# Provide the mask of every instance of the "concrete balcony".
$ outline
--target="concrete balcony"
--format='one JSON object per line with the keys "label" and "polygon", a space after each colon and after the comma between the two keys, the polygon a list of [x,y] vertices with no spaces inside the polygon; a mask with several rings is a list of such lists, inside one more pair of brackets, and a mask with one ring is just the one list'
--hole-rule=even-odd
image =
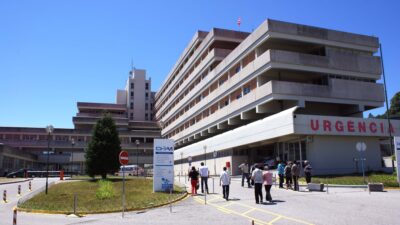
{"label": "concrete balcony", "polygon": [[337,51],[330,51],[328,56],[320,56],[286,51],[276,50],[269,50],[265,53],[270,54],[271,63],[273,68],[279,68],[323,73],[343,75],[379,80],[382,71],[379,57],[341,53]]}
{"label": "concrete balcony", "polygon": [[[376,57],[357,55],[350,55],[334,52],[330,52],[330,56],[320,56],[277,50],[268,50],[251,62],[238,73],[229,79],[222,85],[206,97],[199,103],[192,108],[203,109],[229,93],[233,91],[241,85],[268,70],[274,68],[279,68],[295,70],[302,70],[312,72],[319,72],[344,75],[351,75],[358,76],[363,78],[380,79],[380,58]],[[207,87],[218,79],[217,74],[219,72],[214,70],[191,91],[191,93],[201,94]],[[171,111],[164,116],[163,120],[167,121],[198,95],[190,94],[183,98]],[[182,122],[183,118],[187,118],[184,116],[192,113],[185,112],[183,116],[174,121],[172,126]],[[343,62],[342,58],[345,55],[346,60],[353,63]]]}
{"label": "concrete balcony", "polygon": [[[194,82],[195,79],[203,73],[199,72],[202,71],[206,69],[214,62],[218,60],[221,60],[227,56],[231,51],[232,50],[222,49],[216,49],[214,48],[213,50],[209,52],[207,56],[202,61],[192,72],[189,76],[190,78],[186,79],[179,87],[175,92],[166,102],[163,107],[161,107],[158,111],[157,109],[157,114],[163,113],[170,104],[174,101],[176,101],[177,96],[180,96],[184,90],[190,86],[190,83]],[[158,103],[154,106],[158,109],[160,101],[161,102],[165,102],[160,100],[156,102]],[[198,85],[190,92],[193,92],[195,90]],[[165,91],[170,91],[171,87],[170,87]]]}
{"label": "concrete balcony", "polygon": [[[305,101],[312,100],[331,103],[356,104],[363,104],[375,106],[381,105],[384,100],[382,84],[371,83],[336,79],[331,79],[328,86],[281,81],[270,81],[252,91],[241,98],[234,101],[193,125],[183,131],[172,137],[175,141],[187,138],[210,128],[226,122],[230,123],[231,118],[239,116],[243,119],[243,113],[253,110],[258,111],[257,107],[262,105],[267,102],[274,100],[286,100]],[[200,103],[188,111],[172,124],[164,129],[162,133],[163,135],[185,122],[192,116],[202,110]]]}

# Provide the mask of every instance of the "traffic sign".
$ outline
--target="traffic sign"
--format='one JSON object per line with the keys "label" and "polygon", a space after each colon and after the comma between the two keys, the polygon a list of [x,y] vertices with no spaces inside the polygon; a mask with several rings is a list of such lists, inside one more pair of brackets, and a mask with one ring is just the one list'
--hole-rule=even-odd
{"label": "traffic sign", "polygon": [[121,151],[119,155],[119,161],[121,165],[127,165],[129,162],[129,155],[127,151]]}
{"label": "traffic sign", "polygon": [[367,146],[365,142],[357,142],[356,147],[357,151],[362,152],[360,151],[365,151],[367,148]]}

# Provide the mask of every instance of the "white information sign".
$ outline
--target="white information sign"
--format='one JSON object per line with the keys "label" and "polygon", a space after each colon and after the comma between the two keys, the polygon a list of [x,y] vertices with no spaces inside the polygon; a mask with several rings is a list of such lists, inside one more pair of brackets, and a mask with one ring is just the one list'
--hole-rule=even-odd
{"label": "white information sign", "polygon": [[173,158],[174,150],[174,144],[173,140],[167,139],[154,139],[154,145],[153,170],[154,168],[153,175],[153,191],[156,192],[162,191],[164,192],[169,191],[173,189],[174,179],[174,156]]}
{"label": "white information sign", "polygon": [[400,136],[396,137],[394,137],[394,145],[396,158],[397,164],[397,180],[400,184],[400,170],[399,172],[400,164]]}

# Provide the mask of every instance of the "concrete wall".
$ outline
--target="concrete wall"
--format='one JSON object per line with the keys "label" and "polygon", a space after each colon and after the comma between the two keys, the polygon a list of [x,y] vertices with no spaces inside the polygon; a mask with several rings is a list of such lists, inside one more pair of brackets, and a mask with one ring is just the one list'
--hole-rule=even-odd
{"label": "concrete wall", "polygon": [[[378,171],[382,170],[381,156],[380,152],[379,139],[376,137],[366,137],[344,136],[313,136],[312,141],[313,142],[307,143],[307,158],[311,163],[313,170],[313,174],[336,174],[357,173],[357,167],[354,158],[360,158],[360,154],[356,149],[356,143],[361,141],[365,142],[367,146],[367,150],[361,154],[362,158],[366,158],[364,170],[369,171]],[[358,172],[361,172],[361,162],[358,162]]]}

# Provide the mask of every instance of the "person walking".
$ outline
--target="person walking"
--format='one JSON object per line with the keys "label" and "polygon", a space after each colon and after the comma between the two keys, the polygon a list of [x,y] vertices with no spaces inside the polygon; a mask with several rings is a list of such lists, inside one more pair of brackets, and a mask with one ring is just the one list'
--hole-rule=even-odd
{"label": "person walking", "polygon": [[199,174],[195,167],[194,168],[194,165],[189,173],[189,179],[187,179],[191,181],[191,192],[192,196],[197,195],[197,191],[198,179]]}
{"label": "person walking", "polygon": [[277,169],[279,178],[279,188],[283,188],[284,178],[284,174],[285,166],[284,162],[281,161],[278,165]]}
{"label": "person walking", "polygon": [[305,165],[307,166],[304,167],[304,171],[307,185],[309,183],[311,183],[311,174],[312,168],[309,161],[305,161]]}
{"label": "person walking", "polygon": [[269,171],[269,170],[268,166],[265,166],[264,169],[263,178],[263,182],[266,192],[266,201],[271,203],[272,201],[272,197],[270,192],[273,182],[273,173]]}
{"label": "person walking", "polygon": [[251,187],[250,183],[249,170],[249,164],[248,166],[247,162],[245,162],[240,165],[239,164],[239,169],[240,169],[242,173],[242,177],[241,186],[244,187],[244,180],[246,179],[248,187],[250,188]]}
{"label": "person walking", "polygon": [[223,194],[223,198],[227,201],[229,200],[229,187],[231,180],[228,172],[226,167],[223,167],[223,171],[221,172],[220,179],[220,186],[222,185]]}
{"label": "person walking", "polygon": [[199,168],[199,172],[201,180],[201,192],[204,193],[204,188],[206,191],[208,195],[209,193],[208,184],[209,172],[208,167],[203,164],[205,163],[201,162],[201,166]]}
{"label": "person walking", "polygon": [[263,173],[260,167],[262,168],[261,166],[257,165],[252,173],[252,177],[251,177],[254,182],[254,188],[255,198],[256,204],[262,203],[263,201],[262,191],[263,177]]}
{"label": "person walking", "polygon": [[288,162],[287,163],[287,164],[284,169],[284,172],[286,180],[286,189],[291,189],[292,187],[291,188],[292,181],[291,166],[292,166],[290,161]]}
{"label": "person walking", "polygon": [[299,185],[298,181],[300,174],[300,169],[298,165],[297,166],[298,162],[296,161],[295,161],[292,166],[291,169],[292,176],[293,180],[294,187],[294,191],[299,191]]}

